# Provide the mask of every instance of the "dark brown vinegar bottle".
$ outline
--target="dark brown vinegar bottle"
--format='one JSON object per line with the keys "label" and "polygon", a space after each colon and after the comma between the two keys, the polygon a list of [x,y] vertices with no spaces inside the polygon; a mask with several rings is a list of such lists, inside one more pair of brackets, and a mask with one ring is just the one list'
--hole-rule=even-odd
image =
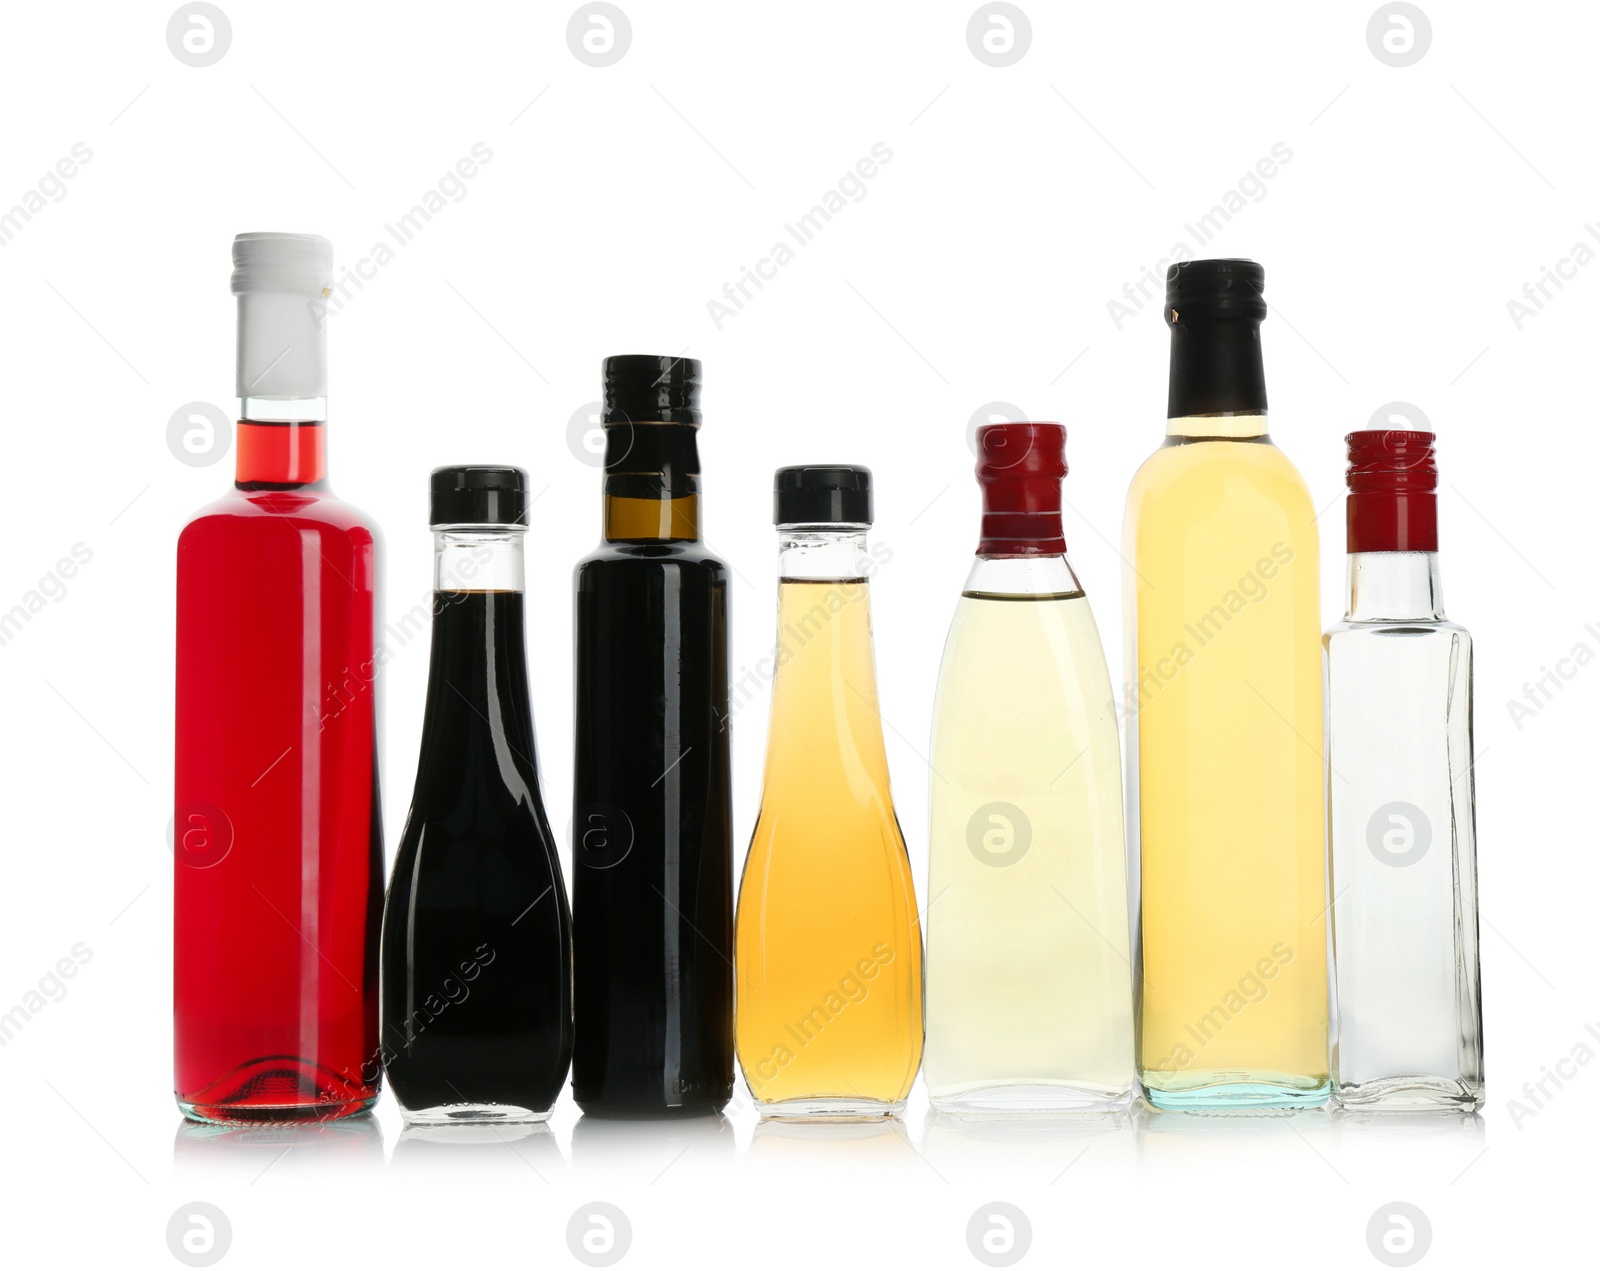
{"label": "dark brown vinegar bottle", "polygon": [[526,479],[520,468],[458,467],[435,470],[432,493],[436,580],[429,686],[416,786],[385,907],[381,952],[383,1056],[390,1083],[408,1123],[525,1122],[547,1118],[565,1080],[572,1049],[570,916],[558,852],[544,812],[536,763],[525,645],[522,540],[526,525]]}
{"label": "dark brown vinegar bottle", "polygon": [[585,1113],[603,1116],[670,1116],[718,1112],[731,1097],[733,1073],[733,922],[727,654],[727,566],[699,542],[698,362],[690,359],[626,355],[605,360],[605,541],[576,567],[576,731],[573,836],[575,987],[574,1095]]}

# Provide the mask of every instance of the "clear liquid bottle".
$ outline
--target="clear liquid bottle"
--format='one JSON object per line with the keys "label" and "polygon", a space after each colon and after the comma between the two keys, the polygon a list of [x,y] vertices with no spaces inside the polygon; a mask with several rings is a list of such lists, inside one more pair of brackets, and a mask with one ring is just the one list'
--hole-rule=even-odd
{"label": "clear liquid bottle", "polygon": [[523,541],[528,518],[527,474],[515,467],[467,466],[435,469],[431,479],[431,523],[435,538],[432,646],[427,700],[414,794],[385,906],[382,936],[382,1020],[386,1073],[408,1123],[533,1122],[547,1118],[566,1078],[573,1045],[571,924],[565,887],[540,788],[529,688],[525,634]]}
{"label": "clear liquid bottle", "polygon": [[174,1006],[175,1093],[182,1112],[193,1120],[229,1123],[322,1120],[363,1112],[376,1101],[383,1073],[378,1044],[378,943],[383,873],[376,719],[378,678],[374,625],[379,539],[366,516],[334,496],[326,475],[327,334],[313,314],[333,273],[331,244],[312,234],[250,233],[235,238],[232,288],[238,303],[236,474],[234,488],[187,523],[177,548],[175,775]]}
{"label": "clear liquid bottle", "polygon": [[1130,487],[1124,533],[1130,648],[1123,708],[1127,725],[1130,836],[1141,882],[1137,972],[1139,1077],[1154,1106],[1175,1109],[1318,1105],[1329,1098],[1325,819],[1317,526],[1305,482],[1269,438],[1259,327],[1266,314],[1261,266],[1249,261],[1207,260],[1177,264],[1168,271],[1165,313],[1172,335],[1167,442],[1141,468]]}
{"label": "clear liquid bottle", "polygon": [[781,542],[776,669],[761,808],[741,881],[736,932],[737,1056],[762,1116],[805,1119],[886,1117],[901,1113],[920,1062],[923,1038],[921,934],[907,852],[892,803],[876,687],[869,604],[867,529],[872,522],[870,472],[857,466],[780,468],[775,479],[775,518]]}
{"label": "clear liquid bottle", "polygon": [[1437,552],[1436,471],[1431,432],[1373,429],[1350,434],[1347,515],[1349,601],[1344,621],[1331,626],[1324,640],[1328,693],[1328,753],[1335,965],[1339,1026],[1335,1060],[1340,1100],[1346,1107],[1379,1110],[1477,1109],[1485,1098],[1479,970],[1472,717],[1472,645],[1469,633],[1444,617]]}
{"label": "clear liquid bottle", "polygon": [[1133,1019],[1119,740],[1110,679],[1093,615],[1066,555],[1061,519],[1065,429],[1054,423],[1007,423],[979,429],[977,475],[985,496],[982,537],[946,643],[935,706],[932,747],[925,1079],[935,1109],[964,1114],[1108,1110],[1127,1102],[1132,1086]]}

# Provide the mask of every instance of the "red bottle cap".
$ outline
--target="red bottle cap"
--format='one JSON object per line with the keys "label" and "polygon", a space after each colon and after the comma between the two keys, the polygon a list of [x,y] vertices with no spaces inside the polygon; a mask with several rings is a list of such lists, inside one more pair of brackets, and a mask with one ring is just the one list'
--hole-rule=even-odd
{"label": "red bottle cap", "polygon": [[1436,466],[1433,447],[1436,436],[1430,432],[1387,429],[1359,431],[1346,435],[1349,451],[1347,515],[1347,552],[1437,551]]}
{"label": "red bottle cap", "polygon": [[1061,521],[1061,481],[1068,471],[1064,456],[1065,427],[1053,422],[1009,422],[979,427],[977,434],[978,463],[975,472],[983,494],[984,510],[978,556],[1048,556],[1066,553]]}

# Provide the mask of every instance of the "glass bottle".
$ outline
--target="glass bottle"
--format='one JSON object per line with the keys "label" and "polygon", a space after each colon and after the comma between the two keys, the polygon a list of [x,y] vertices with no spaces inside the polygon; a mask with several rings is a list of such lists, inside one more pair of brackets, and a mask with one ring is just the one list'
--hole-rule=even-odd
{"label": "glass bottle", "polygon": [[199,512],[181,532],[177,553],[174,887],[174,1046],[176,1099],[186,1117],[217,1122],[319,1120],[364,1111],[379,1091],[377,960],[383,865],[375,723],[374,591],[378,564],[377,532],[361,513],[333,496],[325,476],[326,337],[313,311],[332,275],[332,246],[315,235],[252,233],[235,238],[232,291],[238,297],[236,477],[233,491]]}
{"label": "glass bottle", "polygon": [[1152,1104],[1170,1109],[1319,1105],[1328,1099],[1327,885],[1317,527],[1305,482],[1269,438],[1259,327],[1266,314],[1261,266],[1245,260],[1206,260],[1177,264],[1168,271],[1165,313],[1172,331],[1168,440],[1137,473],[1129,491],[1124,537],[1131,681],[1125,688],[1129,776],[1128,823],[1140,881],[1138,951],[1139,1077]]}
{"label": "glass bottle", "polygon": [[1108,1110],[1128,1102],[1132,1083],[1133,1020],[1119,741],[1111,683],[1093,615],[1066,555],[1060,511],[1066,429],[1055,423],[1006,423],[979,429],[977,477],[985,495],[982,537],[945,646],[935,707],[932,748],[925,1080],[935,1109],[955,1113]]}
{"label": "glass bottle", "polygon": [[1431,432],[1373,429],[1349,434],[1347,522],[1349,601],[1344,621],[1331,626],[1324,640],[1328,693],[1328,755],[1335,964],[1339,1025],[1335,1061],[1340,1101],[1348,1107],[1377,1110],[1477,1109],[1485,1098],[1479,973],[1472,719],[1472,643],[1467,632],[1444,617],[1437,555],[1436,470]]}
{"label": "glass bottle", "polygon": [[558,853],[545,814],[537,765],[525,642],[523,542],[528,520],[527,475],[516,467],[441,467],[431,474],[431,521],[435,542],[435,583],[429,684],[414,794],[385,905],[382,939],[382,1017],[385,1072],[409,1123],[528,1122],[546,1119],[565,1081],[573,1047],[571,922]]}
{"label": "glass bottle", "polygon": [[576,735],[573,821],[576,1046],[573,1067],[574,1096],[585,1113],[608,1116],[690,1115],[716,1113],[731,1097],[733,1074],[733,906],[727,643],[727,566],[701,543],[699,519],[700,364],[693,359],[629,355],[606,358],[604,369],[605,462],[603,544],[576,566]]}
{"label": "glass bottle", "polygon": [[870,472],[857,466],[780,468],[775,480],[775,517],[780,539],[779,632],[762,802],[742,877],[737,924],[738,1052],[742,1069],[762,1116],[799,1119],[884,1117],[900,1114],[919,1065],[923,1041],[921,935],[907,852],[892,804],[876,688],[869,608],[867,529],[872,522]]}

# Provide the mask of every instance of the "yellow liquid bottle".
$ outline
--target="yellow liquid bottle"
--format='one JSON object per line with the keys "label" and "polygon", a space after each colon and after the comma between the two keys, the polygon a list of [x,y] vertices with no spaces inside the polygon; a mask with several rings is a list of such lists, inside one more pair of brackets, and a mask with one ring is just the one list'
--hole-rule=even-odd
{"label": "yellow liquid bottle", "polygon": [[1129,747],[1130,841],[1137,846],[1140,892],[1137,1066],[1148,1098],[1156,1107],[1177,1109],[1318,1105],[1329,1097],[1326,859],[1317,527],[1307,488],[1290,461],[1269,441],[1258,329],[1265,312],[1259,265],[1236,261],[1199,261],[1169,271],[1167,315],[1174,336],[1167,444],[1144,464],[1129,489],[1124,539],[1131,648],[1122,702]]}
{"label": "yellow liquid bottle", "polygon": [[736,1046],[742,1070],[763,1116],[807,1119],[882,1117],[900,1113],[920,1063],[923,1036],[921,935],[907,852],[892,804],[874,673],[865,534],[870,518],[869,474],[863,468],[780,469],[778,496],[782,556],[775,675],[762,804],[743,874],[736,923]]}

